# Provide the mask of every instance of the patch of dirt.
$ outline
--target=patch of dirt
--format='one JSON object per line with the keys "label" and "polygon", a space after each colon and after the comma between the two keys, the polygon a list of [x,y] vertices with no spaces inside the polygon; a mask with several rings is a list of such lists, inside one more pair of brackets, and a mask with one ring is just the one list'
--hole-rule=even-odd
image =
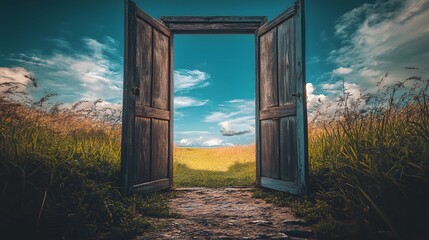
{"label": "patch of dirt", "polygon": [[260,199],[253,198],[251,188],[180,188],[176,190],[176,195],[170,202],[171,209],[181,216],[177,218],[165,219],[160,219],[159,225],[165,227],[159,231],[146,233],[142,236],[137,237],[136,239],[314,239],[313,233],[306,222],[293,216],[289,208],[281,207],[277,207]]}

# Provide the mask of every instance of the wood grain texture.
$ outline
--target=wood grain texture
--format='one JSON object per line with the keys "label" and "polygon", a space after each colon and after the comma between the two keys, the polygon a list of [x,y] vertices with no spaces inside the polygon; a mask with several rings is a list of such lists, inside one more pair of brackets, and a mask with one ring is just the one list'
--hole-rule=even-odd
{"label": "wood grain texture", "polygon": [[137,21],[137,27],[136,54],[136,85],[140,88],[140,92],[137,103],[143,105],[147,106],[151,106],[152,68],[152,33],[153,31],[151,26],[146,22],[138,18]]}
{"label": "wood grain texture", "polygon": [[267,17],[257,16],[244,17],[222,16],[201,17],[199,16],[174,16],[172,17],[160,17],[160,19],[173,33],[188,34],[202,34],[206,33],[211,34],[252,34],[262,25],[267,21]]}
{"label": "wood grain texture", "polygon": [[143,117],[153,118],[165,120],[170,120],[170,112],[168,111],[155,108],[153,108],[141,105],[136,105],[135,114],[135,115]]}
{"label": "wood grain texture", "polygon": [[296,182],[297,164],[298,159],[297,156],[297,147],[296,140],[297,142],[296,133],[296,117],[288,117],[280,119],[280,147],[281,145],[280,152],[280,179],[285,180],[292,182]]}
{"label": "wood grain texture", "polygon": [[135,96],[131,94],[130,89],[135,86],[134,79],[135,56],[136,48],[135,42],[136,40],[136,22],[135,11],[136,7],[134,3],[126,0],[124,8],[125,12],[124,27],[124,64],[123,105],[122,128],[121,151],[121,181],[122,191],[129,195],[133,179],[132,169],[133,155],[134,121],[135,121],[134,112]]}
{"label": "wood grain texture", "polygon": [[[172,84],[172,72],[170,50],[170,33],[167,28],[136,7],[135,3],[126,0],[125,52],[124,85],[124,107],[122,141],[121,178],[123,182],[122,186],[125,193],[136,192],[147,192],[159,190],[170,187],[172,183],[171,175],[172,155],[170,151],[172,139],[171,128],[171,112],[168,110],[172,108],[171,88]],[[156,181],[160,179],[167,179],[166,185],[164,181]],[[139,94],[133,89],[140,89]]]}
{"label": "wood grain texture", "polygon": [[169,86],[169,41],[168,37],[155,30],[153,33],[153,68],[152,91],[152,107],[165,110],[169,110],[169,93],[170,95]]}
{"label": "wood grain texture", "polygon": [[281,106],[287,104],[296,102],[296,97],[292,96],[293,93],[296,92],[294,77],[294,72],[295,68],[294,61],[294,37],[295,37],[294,33],[293,22],[294,18],[290,16],[285,22],[281,23],[278,27],[278,65],[279,97],[279,105]]}
{"label": "wood grain texture", "polygon": [[158,21],[140,9],[136,7],[136,13],[137,17],[143,19],[154,28],[161,32],[165,35],[169,37],[171,36],[171,32],[163,23]]}
{"label": "wood grain texture", "polygon": [[168,121],[160,120],[156,119],[152,119],[152,164],[151,177],[151,181],[162,179],[168,177],[168,159],[169,141],[168,143],[169,137],[169,128]]}
{"label": "wood grain texture", "polygon": [[169,153],[168,159],[169,168],[168,166],[169,176],[169,187],[172,188],[174,179],[173,178],[173,170],[174,142],[174,87],[174,71],[173,73],[174,65],[174,34],[172,34],[169,40],[169,75],[170,75],[169,80],[169,92],[170,90],[169,105],[170,118],[169,125]]}
{"label": "wood grain texture", "polygon": [[307,119],[306,96],[305,64],[305,29],[304,4],[303,0],[298,0],[294,5],[296,13],[295,20],[295,75],[297,91],[302,92],[301,97],[297,98],[297,152],[298,156],[297,177],[297,182],[300,190],[300,194],[306,194],[307,190],[308,174],[308,140]]}
{"label": "wood grain texture", "polygon": [[300,190],[295,183],[293,183],[286,181],[269,178],[263,177],[261,177],[261,186],[267,188],[279,191],[292,193],[293,194],[299,194],[300,192]]}
{"label": "wood grain texture", "polygon": [[289,8],[269,22],[266,23],[259,28],[256,33],[258,35],[262,35],[274,28],[275,28],[286,20],[294,15],[296,10],[295,9],[295,5]]}
{"label": "wood grain texture", "polygon": [[295,116],[296,114],[296,104],[294,103],[290,103],[292,104],[289,104],[277,107],[273,107],[261,110],[260,113],[259,119],[261,120],[277,118],[285,117],[290,116]]}
{"label": "wood grain texture", "polygon": [[255,65],[256,63],[255,72],[255,78],[256,76],[255,83],[255,116],[255,124],[256,146],[256,186],[261,186],[260,180],[261,178],[261,152],[260,129],[260,88],[259,90],[260,82],[260,72],[259,67],[260,69],[259,58],[260,53],[259,44],[259,36],[255,34]]}
{"label": "wood grain texture", "polygon": [[278,133],[279,129],[278,125],[278,121],[272,120],[265,120],[261,122],[261,177],[266,177],[275,179],[279,179],[279,144]]}
{"label": "wood grain texture", "polygon": [[257,133],[259,141],[257,137],[257,164],[257,168],[260,173],[257,180],[260,186],[301,195],[306,192],[308,170],[307,147],[307,130],[305,84],[304,38],[303,13],[302,0],[298,0],[294,5],[270,22],[263,25],[256,32],[257,38],[256,43],[259,48],[256,54],[257,72],[257,111],[259,115],[257,123]]}
{"label": "wood grain texture", "polygon": [[151,177],[151,151],[150,132],[151,122],[150,118],[136,117],[135,124],[135,143],[134,145],[137,150],[135,156],[136,165],[134,169],[134,181],[137,183],[150,181]]}
{"label": "wood grain texture", "polygon": [[260,108],[263,109],[278,105],[277,82],[277,59],[276,34],[277,32],[275,28],[260,37],[260,41],[259,45],[260,51],[259,59],[260,71]]}

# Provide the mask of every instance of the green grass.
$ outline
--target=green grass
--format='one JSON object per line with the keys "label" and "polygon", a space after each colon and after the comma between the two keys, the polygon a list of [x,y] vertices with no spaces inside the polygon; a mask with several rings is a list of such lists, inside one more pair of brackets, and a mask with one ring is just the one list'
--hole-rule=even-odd
{"label": "green grass", "polygon": [[[309,132],[310,194],[303,199],[286,194],[264,190],[255,190],[255,197],[260,197],[279,205],[291,207],[295,214],[308,220],[321,239],[429,239],[429,126],[429,81],[416,77],[411,77],[404,83],[399,83],[392,88],[381,89],[376,95],[363,95],[355,101],[347,97],[340,101],[336,118],[312,124]],[[170,193],[159,193],[146,196],[139,195],[125,196],[119,192],[120,128],[109,109],[98,109],[96,105],[84,112],[75,108],[60,111],[56,105],[48,107],[44,105],[47,99],[25,106],[0,98],[0,231],[5,239],[26,239],[30,238],[61,239],[126,238],[151,229],[151,219],[171,216],[167,203]],[[254,146],[230,148],[204,149],[175,148],[174,160],[174,183],[175,187],[196,186],[216,187],[223,186],[252,186],[255,180]],[[404,84],[414,87],[405,91]],[[92,120],[95,115],[99,121]]]}
{"label": "green grass", "polygon": [[[123,239],[148,230],[151,226],[151,218],[171,216],[167,203],[169,194],[159,193],[145,196],[139,195],[127,196],[121,195],[119,187],[120,127],[110,122],[95,121],[89,116],[70,110],[56,112],[49,108],[33,106],[29,108],[0,98],[0,230],[2,239],[92,239],[96,238]],[[93,108],[88,114],[94,114]]]}
{"label": "green grass", "polygon": [[211,148],[175,148],[174,157],[174,187],[212,187],[235,186],[251,186],[255,184],[255,174],[256,170],[255,157],[255,146],[237,146],[233,147]]}
{"label": "green grass", "polygon": [[[346,99],[340,102],[336,118],[310,126],[309,137],[310,181],[310,195],[305,198],[296,198],[286,194],[257,190],[254,196],[264,198],[279,205],[290,206],[295,213],[311,222],[320,238],[325,239],[428,239],[429,235],[429,147],[429,101],[428,94],[429,80],[423,80],[417,76],[389,88],[382,88],[375,96],[364,95],[356,100]],[[404,83],[415,87],[405,91]],[[363,102],[366,109],[358,108]]]}

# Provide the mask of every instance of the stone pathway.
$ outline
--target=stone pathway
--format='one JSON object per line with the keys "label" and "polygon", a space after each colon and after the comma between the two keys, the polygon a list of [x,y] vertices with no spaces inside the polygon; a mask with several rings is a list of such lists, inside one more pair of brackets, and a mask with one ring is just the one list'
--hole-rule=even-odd
{"label": "stone pathway", "polygon": [[288,208],[277,207],[260,199],[253,198],[251,188],[180,188],[176,190],[176,197],[171,200],[171,209],[180,215],[181,217],[163,220],[159,223],[165,226],[161,231],[155,232],[149,232],[142,236],[137,237],[136,239],[293,239],[315,239],[310,228],[304,221],[293,216]]}

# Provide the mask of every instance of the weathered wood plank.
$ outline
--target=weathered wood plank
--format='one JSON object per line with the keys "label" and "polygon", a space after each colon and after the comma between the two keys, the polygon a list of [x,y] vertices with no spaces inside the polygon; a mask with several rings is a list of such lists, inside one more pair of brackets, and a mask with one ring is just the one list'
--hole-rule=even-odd
{"label": "weathered wood plank", "polygon": [[228,33],[231,34],[237,33],[238,34],[252,34],[262,25],[267,21],[267,17],[257,16],[243,17],[221,16],[204,17],[192,16],[177,16],[175,17],[160,17],[160,19],[173,33],[188,34],[204,33],[217,34],[215,33],[222,34]]}
{"label": "weathered wood plank", "polygon": [[256,186],[260,186],[261,164],[261,149],[260,144],[261,146],[260,135],[260,87],[259,89],[260,83],[260,72],[259,67],[260,69],[259,58],[260,54],[259,43],[259,36],[255,34],[255,65],[256,63],[255,72],[255,78],[256,76],[255,85],[255,97],[256,95],[255,104],[255,123],[256,145]]}
{"label": "weathered wood plank", "polygon": [[307,134],[307,119],[306,96],[305,66],[305,36],[304,9],[303,0],[298,0],[294,5],[296,13],[295,20],[295,68],[296,90],[301,93],[301,96],[297,98],[297,156],[298,160],[297,173],[297,181],[301,194],[305,194],[307,190],[308,172],[308,152],[307,145],[308,141]]}
{"label": "weathered wood plank", "polygon": [[136,58],[136,86],[140,87],[140,92],[137,103],[143,105],[147,106],[151,106],[151,94],[152,68],[152,27],[146,22],[140,19],[137,19],[137,23]]}
{"label": "weathered wood plank", "polygon": [[289,103],[289,104],[277,107],[273,107],[261,110],[260,113],[259,119],[261,120],[277,118],[285,117],[290,116],[295,116],[296,114],[296,104],[294,103]]}
{"label": "weathered wood plank", "polygon": [[[259,49],[256,53],[257,73],[257,111],[259,115],[257,119],[257,133],[261,137],[257,143],[257,161],[261,165],[256,167],[260,172],[257,181],[261,186],[281,191],[290,192],[294,194],[303,194],[306,190],[308,168],[307,151],[307,123],[306,114],[304,44],[303,13],[302,0],[298,0],[293,6],[281,14],[272,21],[261,26],[256,33],[257,38],[256,42]],[[277,172],[273,169],[277,168]]]}
{"label": "weathered wood plank", "polygon": [[262,35],[274,28],[295,14],[295,9],[296,8],[292,7],[286,10],[275,18],[269,22],[268,22],[263,25],[258,29],[256,34],[258,35]]}
{"label": "weathered wood plank", "polygon": [[169,176],[170,182],[169,188],[173,187],[173,160],[174,152],[173,154],[174,147],[174,143],[173,145],[174,139],[174,104],[174,71],[173,73],[174,65],[174,34],[172,34],[169,40],[169,75],[170,73],[169,80],[169,89],[170,93],[169,100],[169,110],[170,114],[169,129],[169,164],[168,172]]}
{"label": "weathered wood plank", "polygon": [[155,181],[144,183],[137,184],[133,186],[133,191],[137,192],[148,193],[160,190],[165,189],[169,187],[169,179],[167,178],[163,178],[165,179],[160,179]]}
{"label": "weathered wood plank", "polygon": [[260,37],[260,45],[259,43],[260,51],[259,61],[260,67],[260,108],[263,109],[278,105],[277,80],[277,58],[276,29],[272,29],[272,30],[261,36]]}
{"label": "weathered wood plank", "polygon": [[278,125],[278,121],[272,120],[265,120],[261,122],[261,177],[265,177],[277,179],[279,178],[279,141],[278,137],[279,137],[278,133],[279,129]]}
{"label": "weathered wood plank", "polygon": [[151,144],[150,140],[151,122],[150,118],[136,117],[135,128],[135,138],[134,149],[138,149],[135,156],[134,179],[135,183],[138,183],[150,181],[151,177]]}
{"label": "weathered wood plank", "polygon": [[268,20],[266,16],[162,16],[158,18],[168,27],[170,23],[264,23]]}
{"label": "weathered wood plank", "polygon": [[158,108],[153,108],[141,105],[136,105],[135,114],[135,115],[143,117],[154,118],[165,120],[170,120],[170,112],[166,110],[156,109]]}
{"label": "weathered wood plank", "polygon": [[288,117],[286,118],[281,118],[280,121],[280,155],[280,179],[285,180],[292,182],[296,181],[297,164],[298,158],[297,160],[296,141],[296,117]]}
{"label": "weathered wood plank", "polygon": [[169,142],[168,144],[169,136],[169,128],[168,121],[160,120],[156,119],[152,119],[152,162],[151,181],[166,178],[168,177],[168,158]]}
{"label": "weathered wood plank", "polygon": [[136,8],[136,13],[137,17],[138,17],[145,20],[147,22],[153,27],[167,36],[170,37],[171,33],[169,29],[162,23],[153,18],[149,15],[145,13],[145,12],[138,8]]}
{"label": "weathered wood plank", "polygon": [[284,192],[289,192],[293,194],[299,194],[300,192],[300,190],[295,183],[288,182],[286,181],[269,178],[263,177],[261,177],[261,186],[267,188],[276,190]]}
{"label": "weathered wood plank", "polygon": [[294,64],[294,50],[293,52],[294,44],[293,17],[289,18],[278,26],[278,68],[279,90],[279,106],[284,105],[296,101],[296,98],[292,94],[296,92],[295,86],[295,82],[293,78]]}
{"label": "weathered wood plank", "polygon": [[168,37],[162,34],[155,30],[153,33],[153,68],[152,91],[152,106],[159,109],[168,110],[169,108],[169,93],[170,95],[169,86],[169,41]]}
{"label": "weathered wood plank", "polygon": [[129,194],[132,183],[133,172],[132,171],[133,154],[134,122],[135,121],[134,112],[135,96],[131,94],[130,89],[135,86],[134,79],[135,58],[136,46],[136,30],[135,4],[127,0],[124,7],[125,12],[124,27],[124,65],[123,105],[122,128],[121,151],[121,179],[122,191]]}
{"label": "weathered wood plank", "polygon": [[[124,113],[123,117],[121,175],[122,185],[125,192],[148,192],[163,189],[172,186],[171,172],[172,160],[171,144],[172,138],[171,112],[172,100],[171,96],[173,83],[170,50],[170,33],[168,29],[136,7],[135,3],[126,0],[125,38],[124,97]],[[157,181],[160,179],[168,179],[165,181]]]}

